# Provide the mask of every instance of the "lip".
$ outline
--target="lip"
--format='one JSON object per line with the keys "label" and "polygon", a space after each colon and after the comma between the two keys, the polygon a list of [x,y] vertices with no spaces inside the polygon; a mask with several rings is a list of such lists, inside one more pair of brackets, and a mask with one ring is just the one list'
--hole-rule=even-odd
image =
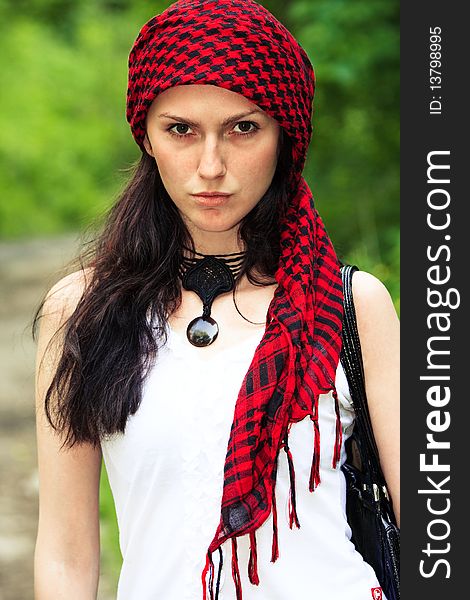
{"label": "lip", "polygon": [[192,195],[209,197],[214,196],[226,196],[231,195],[231,194],[224,192],[217,191],[214,191],[210,192],[203,192],[195,194]]}
{"label": "lip", "polygon": [[214,193],[193,194],[193,196],[196,200],[198,204],[202,206],[211,207],[216,207],[224,205],[228,200],[232,194],[218,193],[216,192]]}

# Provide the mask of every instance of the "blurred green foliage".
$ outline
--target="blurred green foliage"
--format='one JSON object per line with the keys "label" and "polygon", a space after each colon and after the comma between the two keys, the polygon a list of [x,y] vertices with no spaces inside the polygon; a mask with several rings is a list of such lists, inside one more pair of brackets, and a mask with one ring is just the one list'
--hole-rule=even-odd
{"label": "blurred green foliage", "polygon": [[0,147],[2,198],[0,202],[0,237],[34,236],[81,228],[102,212],[112,201],[122,180],[117,170],[127,167],[136,157],[136,148],[130,136],[124,112],[125,103],[127,55],[139,28],[163,3],[136,1],[130,2],[86,0],[76,3],[59,0],[36,0],[32,2],[6,2],[0,3],[0,57],[2,72],[0,127],[2,132]]}
{"label": "blurred green foliage", "polygon": [[[83,228],[108,209],[126,178],[125,171],[140,153],[131,137],[125,117],[125,100],[128,52],[142,24],[171,3],[163,0],[0,0],[0,65],[3,83],[0,87],[0,164],[0,238],[46,235]],[[316,203],[342,261],[354,263],[383,280],[399,308],[399,0],[263,0],[264,4],[291,30],[309,54],[315,69],[317,82],[314,112],[314,132],[305,174],[316,198]],[[101,485],[101,505],[104,567],[117,575],[120,561],[113,503],[105,473]]]}

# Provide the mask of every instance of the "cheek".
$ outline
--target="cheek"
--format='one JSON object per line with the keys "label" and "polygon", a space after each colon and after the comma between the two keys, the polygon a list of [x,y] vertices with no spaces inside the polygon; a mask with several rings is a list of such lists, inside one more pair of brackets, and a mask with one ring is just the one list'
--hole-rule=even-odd
{"label": "cheek", "polygon": [[167,144],[161,142],[153,143],[153,148],[156,161],[159,166],[162,170],[166,170],[171,168],[171,158],[172,154],[170,149]]}
{"label": "cheek", "polygon": [[272,136],[267,137],[264,143],[259,146],[256,156],[256,163],[265,170],[269,170],[275,168],[277,161],[278,147],[277,136],[273,134]]}
{"label": "cheek", "polygon": [[276,146],[272,144],[267,144],[258,148],[255,153],[251,153],[240,162],[240,172],[245,180],[250,179],[255,187],[264,186],[267,180],[270,182],[274,174],[277,163],[277,157]]}
{"label": "cheek", "polygon": [[174,151],[174,148],[170,148],[164,144],[154,146],[155,157],[156,163],[161,177],[166,187],[174,185],[181,181],[186,180],[184,175],[190,173],[190,160],[182,154]]}

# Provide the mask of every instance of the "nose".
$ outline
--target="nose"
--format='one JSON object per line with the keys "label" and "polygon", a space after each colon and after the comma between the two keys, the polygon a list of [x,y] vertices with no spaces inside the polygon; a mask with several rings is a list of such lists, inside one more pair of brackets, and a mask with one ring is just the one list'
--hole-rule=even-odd
{"label": "nose", "polygon": [[217,140],[206,139],[199,159],[198,170],[199,176],[204,179],[216,179],[226,174],[226,166],[224,157],[219,144],[218,144]]}

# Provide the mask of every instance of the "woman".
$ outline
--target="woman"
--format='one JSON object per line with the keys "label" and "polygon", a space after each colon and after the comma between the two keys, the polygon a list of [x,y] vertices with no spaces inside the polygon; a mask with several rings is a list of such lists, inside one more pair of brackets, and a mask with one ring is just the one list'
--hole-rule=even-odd
{"label": "woman", "polygon": [[[188,0],[177,2],[144,25],[130,53],[127,117],[142,156],[132,179],[111,212],[93,256],[83,268],[62,280],[49,292],[43,308],[39,338],[37,387],[40,514],[35,560],[36,598],[96,598],[99,569],[98,482],[103,455],[116,505],[123,562],[117,597],[125,600],[219,598],[281,599],[381,597],[375,573],[354,549],[344,511],[343,447],[355,419],[340,359],[343,294],[338,260],[302,174],[311,131],[314,73],[307,56],[296,40],[267,10],[251,0]],[[370,273],[356,272],[353,286],[372,422],[397,519],[399,515],[398,464],[398,320],[386,288]]]}

